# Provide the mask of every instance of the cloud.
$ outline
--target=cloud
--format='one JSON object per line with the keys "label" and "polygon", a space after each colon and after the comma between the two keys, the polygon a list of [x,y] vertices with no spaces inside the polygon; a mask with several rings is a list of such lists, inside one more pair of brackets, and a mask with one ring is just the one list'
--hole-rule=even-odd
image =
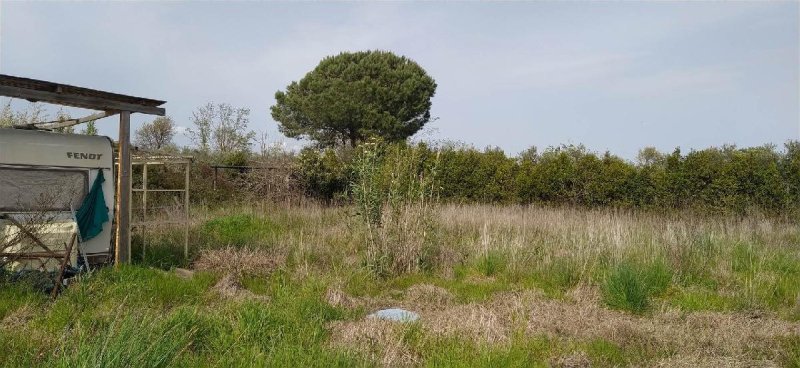
{"label": "cloud", "polygon": [[696,67],[681,69],[665,70],[638,76],[629,76],[621,78],[614,83],[607,86],[607,93],[620,93],[628,96],[651,97],[669,95],[690,95],[727,92],[736,86],[737,74],[732,68],[721,66],[709,66],[707,67]]}
{"label": "cloud", "polygon": [[[496,143],[511,153],[532,144],[545,145],[590,139],[614,151],[636,151],[641,141],[653,137],[644,131],[629,132],[630,136],[619,140],[620,118],[647,116],[648,127],[688,118],[703,122],[724,120],[726,126],[742,128],[768,118],[776,127],[798,127],[796,88],[798,55],[797,4],[767,3],[411,3],[55,3],[1,2],[0,7],[0,71],[167,100],[167,111],[182,128],[191,125],[191,110],[208,102],[226,102],[252,108],[251,129],[267,132],[272,141],[281,137],[268,112],[275,92],[312,69],[323,57],[347,50],[385,49],[409,56],[421,64],[440,84],[434,102],[434,115],[441,118],[431,125],[433,135],[483,146]],[[786,139],[786,128],[742,134],[741,141]],[[672,130],[657,134],[669,146],[683,138]],[[101,124],[101,133],[116,135],[116,123]],[[715,140],[714,129],[696,131],[707,136],[706,142]],[[133,128],[153,117],[136,114]],[[758,90],[760,97],[750,98]]]}

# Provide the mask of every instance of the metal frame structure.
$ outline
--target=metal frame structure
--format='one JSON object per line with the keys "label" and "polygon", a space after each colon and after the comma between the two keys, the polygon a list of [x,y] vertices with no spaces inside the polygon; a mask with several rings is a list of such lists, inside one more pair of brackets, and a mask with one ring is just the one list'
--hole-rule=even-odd
{"label": "metal frame structure", "polygon": [[0,96],[23,99],[33,102],[41,102],[96,110],[100,112],[83,118],[69,120],[31,124],[17,128],[36,129],[52,129],[70,126],[119,114],[119,124],[118,145],[119,143],[116,207],[116,240],[114,248],[114,260],[117,265],[130,262],[130,230],[131,178],[130,127],[130,114],[137,113],[165,116],[164,101],[125,95],[64,84],[0,74]]}
{"label": "metal frame structure", "polygon": [[[190,214],[189,210],[190,206],[190,171],[193,157],[189,156],[137,156],[132,159],[131,165],[142,165],[142,188],[132,188],[130,193],[137,192],[141,192],[142,198],[142,208],[143,217],[141,222],[135,222],[131,223],[131,227],[139,227],[142,231],[142,255],[144,259],[146,248],[146,242],[145,231],[146,227],[151,226],[175,224],[184,224],[184,256],[188,259],[189,240]],[[183,219],[176,221],[157,221],[151,222],[147,221],[147,196],[148,192],[183,192],[183,211],[184,215]],[[183,165],[184,169],[185,179],[183,188],[163,189],[149,189],[147,184],[148,182],[148,172],[147,168],[151,165]]]}

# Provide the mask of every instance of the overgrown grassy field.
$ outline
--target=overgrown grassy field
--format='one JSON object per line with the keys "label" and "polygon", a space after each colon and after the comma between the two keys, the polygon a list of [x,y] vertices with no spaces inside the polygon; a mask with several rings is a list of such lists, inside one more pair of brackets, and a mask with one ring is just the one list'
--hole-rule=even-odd
{"label": "overgrown grassy field", "polygon": [[[182,260],[181,230],[167,228],[149,232],[144,253],[138,236],[134,265],[95,271],[69,287],[55,302],[23,283],[0,283],[0,365],[84,367],[175,366],[562,366],[566,367],[661,366],[670,367],[773,366],[800,367],[800,227],[796,221],[766,217],[713,217],[688,213],[661,214],[588,209],[475,205],[435,205],[427,216],[414,216],[414,208],[401,212],[377,229],[366,226],[354,207],[252,205],[196,210],[190,261]],[[422,315],[418,323],[400,324],[364,318],[367,314],[385,307],[407,308]],[[177,274],[175,267],[192,268],[193,275]]]}

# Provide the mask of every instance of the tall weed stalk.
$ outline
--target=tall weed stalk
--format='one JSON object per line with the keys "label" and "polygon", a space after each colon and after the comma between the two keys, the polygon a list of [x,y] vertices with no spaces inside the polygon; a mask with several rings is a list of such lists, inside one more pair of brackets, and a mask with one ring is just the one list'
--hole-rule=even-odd
{"label": "tall weed stalk", "polygon": [[438,253],[433,241],[436,225],[432,207],[437,201],[435,180],[438,156],[432,156],[422,147],[399,145],[384,145],[378,142],[364,144],[354,163],[355,178],[351,184],[351,191],[358,215],[365,228],[367,238],[366,265],[375,273],[382,276],[416,272],[434,267]]}

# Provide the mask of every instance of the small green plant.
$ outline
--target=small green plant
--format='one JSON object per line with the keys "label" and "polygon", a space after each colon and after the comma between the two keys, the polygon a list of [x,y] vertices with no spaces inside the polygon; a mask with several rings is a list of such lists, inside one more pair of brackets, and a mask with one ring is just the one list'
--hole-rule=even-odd
{"label": "small green plant", "polygon": [[628,365],[628,360],[623,350],[618,345],[603,339],[595,339],[587,344],[586,351],[593,363],[593,366],[608,367],[619,367]]}
{"label": "small green plant", "polygon": [[479,261],[477,266],[479,271],[485,276],[494,276],[505,270],[507,262],[504,256],[500,252],[491,251],[482,256]]}
{"label": "small green plant", "polygon": [[626,310],[638,314],[646,312],[650,306],[651,298],[664,292],[669,285],[672,277],[671,272],[663,262],[657,261],[646,264],[640,264],[629,262],[622,262],[612,269],[603,286],[603,295],[605,303],[612,308]]}

